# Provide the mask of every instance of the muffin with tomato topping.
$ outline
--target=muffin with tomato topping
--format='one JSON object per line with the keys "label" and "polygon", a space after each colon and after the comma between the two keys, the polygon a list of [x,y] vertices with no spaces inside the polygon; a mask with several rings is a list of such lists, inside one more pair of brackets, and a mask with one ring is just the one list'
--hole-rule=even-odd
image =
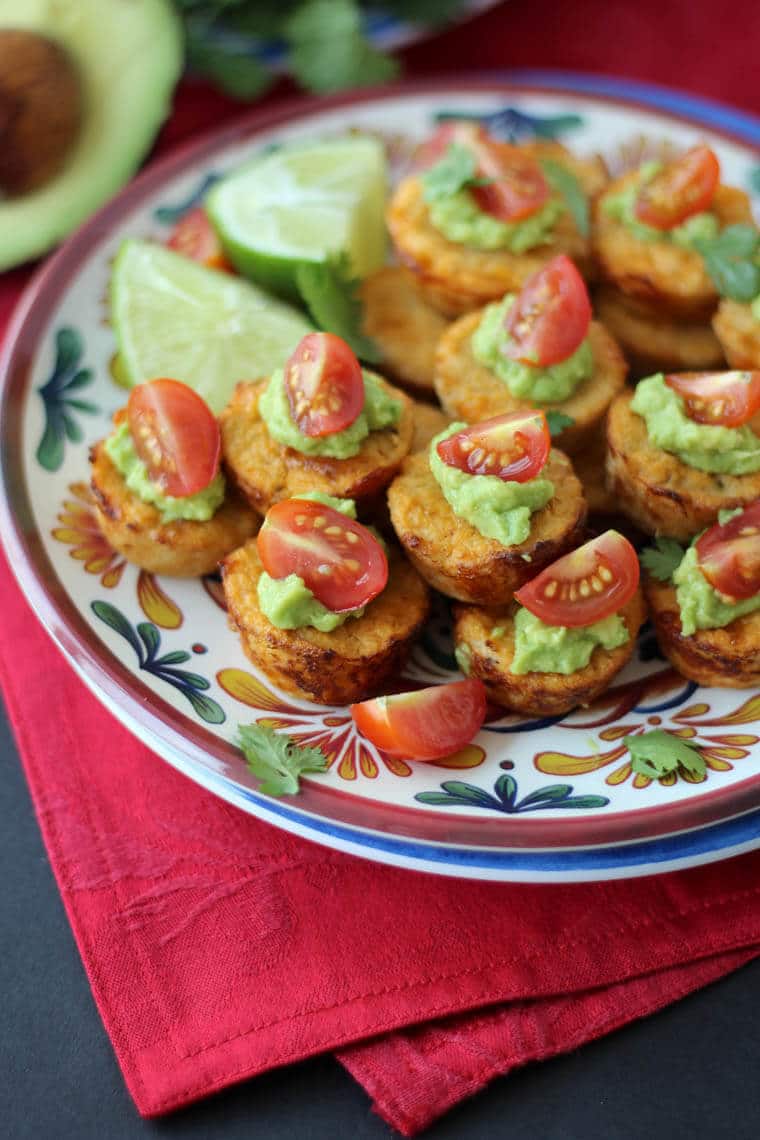
{"label": "muffin with tomato topping", "polygon": [[713,319],[713,328],[728,361],[732,368],[741,369],[760,369],[760,293],[750,302],[743,302],[726,297],[722,298]]}
{"label": "muffin with tomato topping", "polygon": [[445,317],[428,303],[414,274],[402,266],[385,266],[369,276],[361,283],[360,292],[363,308],[362,330],[379,349],[383,371],[416,396],[422,398],[434,398],[433,378],[436,346],[448,323]]}
{"label": "muffin with tomato topping", "polygon": [[598,434],[608,406],[625,382],[626,364],[615,341],[600,322],[592,321],[591,302],[584,282],[573,263],[561,254],[531,276],[518,294],[507,294],[502,300],[456,320],[442,336],[436,355],[435,388],[446,412],[469,423],[531,406],[561,414],[560,426],[555,438],[558,445],[571,454],[584,450]]}
{"label": "muffin with tomato topping", "polygon": [[687,540],[717,519],[719,510],[742,507],[760,496],[760,372],[733,371],[721,373],[657,374],[640,381],[635,391],[619,395],[610,408],[607,423],[607,483],[622,511],[646,533]]}
{"label": "muffin with tomato topping", "polygon": [[410,456],[387,491],[392,525],[411,562],[431,585],[450,597],[473,602],[502,602],[510,598],[517,587],[541,567],[578,542],[585,523],[586,507],[581,487],[565,454],[551,449],[548,427],[543,412],[527,411],[500,417],[469,427],[455,422],[434,438],[428,450]]}
{"label": "muffin with tomato topping", "polygon": [[594,202],[593,248],[600,273],[622,294],[649,306],[653,317],[696,323],[708,322],[718,303],[718,294],[703,257],[704,250],[730,224],[751,222],[751,205],[745,192],[721,184],[719,161],[708,145],[697,145],[669,164],[647,163],[613,181]]}
{"label": "muffin with tomato topping", "polygon": [[364,371],[347,343],[331,333],[311,333],[303,338],[281,371],[276,371],[268,381],[238,384],[220,419],[224,464],[247,501],[263,515],[273,503],[314,490],[365,502],[384,489],[396,473],[411,445],[414,428],[413,406],[410,398],[375,374]]}
{"label": "muffin with tomato topping", "polygon": [[219,466],[220,438],[219,425],[202,398],[186,385],[171,379],[158,379],[133,388],[126,408],[116,413],[114,432],[91,449],[91,484],[98,524],[109,544],[131,562],[152,573],[194,578],[215,571],[220,559],[255,533],[259,519],[241,497],[227,488]]}
{"label": "muffin with tomato topping", "polygon": [[457,660],[465,674],[482,680],[491,699],[505,708],[528,715],[555,716],[589,703],[606,689],[632,656],[639,630],[645,618],[645,608],[639,585],[639,563],[632,545],[621,535],[612,529],[550,565],[519,590],[510,604],[500,607],[454,606],[454,632]]}
{"label": "muffin with tomato topping", "polygon": [[655,316],[650,307],[610,286],[598,290],[595,295],[595,306],[598,317],[616,339],[636,377],[651,374],[654,370],[680,371],[716,369],[725,366],[725,356],[720,340],[709,324],[704,322],[675,321],[660,313]]}
{"label": "muffin with tomato topping", "polygon": [[245,654],[283,690],[317,703],[342,705],[369,698],[398,676],[405,659],[429,612],[429,592],[424,582],[397,550],[387,550],[377,535],[357,521],[354,502],[316,493],[275,503],[268,513],[257,537],[229,555],[222,566],[223,585],[231,624],[239,632]]}
{"label": "muffin with tomato topping", "polygon": [[760,499],[742,511],[721,513],[721,521],[704,532],[683,551],[676,543],[662,544],[660,550],[643,550],[642,561],[646,569],[644,588],[660,646],[664,654],[684,676],[704,685],[737,688],[753,687],[760,684]]}
{"label": "muffin with tomato topping", "polygon": [[499,142],[473,122],[446,123],[423,148],[417,171],[400,182],[387,211],[388,229],[401,261],[414,272],[420,287],[431,304],[449,317],[463,314],[519,289],[532,273],[561,252],[573,257],[585,271],[591,271],[590,246],[584,223],[567,205],[569,196],[584,211],[587,198],[600,191],[608,179],[601,159],[580,160],[556,142],[540,142],[515,146]]}

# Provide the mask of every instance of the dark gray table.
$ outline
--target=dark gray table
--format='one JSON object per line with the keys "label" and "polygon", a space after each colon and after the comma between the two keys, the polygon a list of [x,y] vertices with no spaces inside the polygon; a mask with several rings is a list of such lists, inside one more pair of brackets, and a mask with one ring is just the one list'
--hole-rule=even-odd
{"label": "dark gray table", "polygon": [[[141,1121],[131,1103],[95,1007],[41,841],[14,744],[3,718],[0,723],[0,1136],[5,1140],[126,1140],[206,1138],[284,1140],[388,1140],[392,1131],[371,1112],[368,1097],[331,1057],[323,1057],[257,1078],[161,1121]],[[568,1056],[528,1068],[494,1083],[486,1092],[452,1112],[424,1135],[432,1140],[507,1138],[511,1140],[641,1140],[644,1136],[677,1140],[756,1140],[760,1133],[760,1083],[757,1064],[760,1039],[760,960],[669,1009]]]}

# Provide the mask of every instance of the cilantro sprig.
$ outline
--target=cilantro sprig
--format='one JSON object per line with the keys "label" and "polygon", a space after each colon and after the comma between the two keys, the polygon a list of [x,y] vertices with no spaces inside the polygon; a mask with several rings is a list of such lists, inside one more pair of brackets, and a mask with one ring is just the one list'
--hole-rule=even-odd
{"label": "cilantro sprig", "polygon": [[238,726],[238,740],[248,766],[252,773],[261,780],[259,791],[267,795],[276,796],[296,794],[300,789],[299,778],[302,773],[326,771],[327,759],[320,750],[296,744],[287,734],[277,733],[272,727],[259,723]]}
{"label": "cilantro sprig", "polygon": [[693,776],[704,776],[706,772],[706,763],[697,746],[662,729],[656,729],[642,734],[624,737],[623,742],[629,750],[633,771],[654,780],[676,771],[681,768]]}
{"label": "cilantro sprig", "polygon": [[313,320],[322,330],[332,332],[347,342],[359,358],[368,363],[378,363],[382,357],[376,344],[362,332],[362,321],[363,309],[359,293],[359,282],[352,275],[348,258],[344,252],[322,263],[301,263],[296,272],[296,284]]}
{"label": "cilantro sprig", "polygon": [[449,145],[441,159],[423,174],[424,199],[429,202],[447,198],[468,187],[489,184],[493,179],[479,177],[477,173],[477,158],[467,147],[455,142]]}
{"label": "cilantro sprig", "polygon": [[702,256],[707,271],[720,295],[741,302],[751,302],[760,292],[760,231],[750,223],[740,223],[725,227],[715,238],[697,240],[695,244],[697,250]]}
{"label": "cilantro sprig", "polygon": [[545,414],[551,438],[559,435],[564,429],[572,426],[576,421],[572,417],[560,411],[553,409],[549,409]]}
{"label": "cilantro sprig", "polygon": [[584,238],[590,234],[590,214],[587,196],[581,184],[574,174],[566,167],[552,159],[541,159],[540,164],[546,179],[553,190],[561,196],[579,232]]}
{"label": "cilantro sprig", "polygon": [[673,574],[679,565],[684,555],[684,549],[676,540],[661,536],[657,536],[654,545],[645,547],[640,554],[640,561],[643,567],[656,579],[663,582],[672,580]]}

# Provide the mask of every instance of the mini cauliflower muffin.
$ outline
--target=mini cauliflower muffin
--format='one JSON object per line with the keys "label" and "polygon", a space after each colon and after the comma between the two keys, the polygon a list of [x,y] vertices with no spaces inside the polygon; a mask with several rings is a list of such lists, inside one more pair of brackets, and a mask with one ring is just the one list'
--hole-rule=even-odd
{"label": "mini cauliflower muffin", "polygon": [[637,591],[620,612],[630,637],[627,642],[611,650],[596,645],[586,666],[572,673],[533,672],[517,674],[510,672],[515,652],[515,632],[514,621],[518,608],[517,602],[501,607],[487,607],[459,605],[454,606],[454,638],[459,660],[466,665],[467,675],[482,680],[491,700],[509,710],[532,716],[552,716],[564,714],[579,705],[586,705],[608,688],[614,678],[632,657],[639,629],[645,619],[646,613],[641,591]]}
{"label": "mini cauliflower muffin", "polygon": [[259,521],[257,515],[237,493],[228,491],[224,501],[211,518],[205,521],[182,519],[164,523],[160,511],[153,505],[144,501],[131,491],[106,451],[102,440],[91,451],[91,487],[98,524],[108,543],[129,561],[152,573],[180,577],[196,577],[214,572],[225,555],[255,534]]}
{"label": "mini cauliflower muffin", "polygon": [[363,332],[375,342],[381,353],[383,370],[416,396],[423,398],[433,398],[434,359],[437,342],[447,326],[447,320],[426,301],[415,277],[409,270],[401,266],[386,266],[365,278],[361,285],[360,294],[363,305]]}
{"label": "mini cauliflower muffin", "polygon": [[[647,306],[609,286],[597,290],[595,301],[597,314],[617,340],[636,376],[646,375],[659,369],[670,371],[683,371],[720,368],[724,366],[724,352],[718,337],[707,323],[679,322],[648,311]],[[760,361],[760,336],[758,342],[758,361]]]}
{"label": "mini cauliflower muffin", "polygon": [[589,514],[589,526],[596,529],[597,524],[611,525],[611,521],[614,517],[619,528],[619,509],[615,497],[607,487],[605,476],[606,448],[606,439],[603,423],[583,448],[573,458],[573,465],[576,475],[581,483]]}
{"label": "mini cauliflower muffin", "polygon": [[351,620],[327,633],[308,626],[294,629],[277,628],[262,611],[257,588],[263,569],[255,541],[250,541],[227,557],[222,566],[223,585],[231,627],[239,633],[245,654],[280,688],[300,698],[322,704],[343,705],[367,699],[392,682],[396,681],[408,654],[427,617],[429,606],[429,591],[420,576],[396,550],[389,553],[389,578],[385,589],[368,604],[362,616]]}
{"label": "mini cauliflower muffin", "polygon": [[599,431],[608,406],[625,383],[626,365],[616,341],[598,321],[591,321],[588,334],[594,362],[594,373],[563,400],[538,404],[535,400],[514,396],[505,381],[474,357],[472,339],[483,319],[485,309],[465,315],[451,324],[440,340],[436,354],[435,388],[444,410],[451,416],[471,423],[523,408],[534,407],[562,412],[574,421],[555,436],[555,443],[572,455],[584,450]]}
{"label": "mini cauliflower muffin", "polygon": [[[594,253],[599,274],[625,296],[656,306],[663,318],[696,323],[708,321],[718,303],[718,295],[714,284],[707,272],[702,256],[693,248],[669,239],[643,240],[612,208],[615,201],[620,201],[640,183],[642,171],[631,171],[614,180],[594,201],[592,234]],[[753,221],[749,197],[742,190],[718,184],[708,208],[714,215],[719,229],[731,224]]]}
{"label": "mini cauliflower muffin", "polygon": [[737,369],[760,369],[760,300],[750,304],[722,298],[713,319],[712,326],[731,367]]}
{"label": "mini cauliflower muffin", "polygon": [[394,425],[370,432],[363,441],[357,455],[344,459],[306,454],[280,443],[271,436],[260,409],[260,400],[270,381],[239,383],[220,418],[223,460],[227,471],[247,501],[262,515],[275,502],[315,490],[361,502],[370,500],[388,484],[398,470],[411,445],[414,431],[414,413],[412,401],[402,392],[378,378],[378,383],[383,392],[401,405],[400,417]]}
{"label": "mini cauliflower muffin", "polygon": [[414,404],[414,430],[410,449],[410,453],[421,451],[428,447],[433,437],[445,429],[451,423],[451,416],[438,407],[418,401],[417,400]]}
{"label": "mini cauliflower muffin", "polygon": [[561,452],[552,450],[540,476],[552,482],[556,491],[547,504],[531,515],[529,537],[519,544],[508,546],[483,534],[473,525],[454,513],[431,470],[429,452],[420,452],[407,458],[400,473],[389,487],[388,501],[393,528],[409,558],[426,581],[445,595],[464,601],[485,603],[508,600],[519,585],[580,540],[586,519],[586,506],[581,486],[567,457]]}
{"label": "mini cauliflower muffin", "polygon": [[[565,253],[574,259],[586,275],[591,272],[590,241],[579,230],[571,214],[563,205],[546,238],[539,243],[515,253],[506,248],[480,248],[447,238],[432,222],[421,176],[413,174],[400,183],[391,200],[387,213],[388,228],[399,258],[414,274],[420,288],[431,305],[448,317],[458,316],[519,288],[525,280],[543,264],[558,254]],[[607,180],[606,168],[600,158],[580,159],[558,143],[539,140],[514,149],[536,161],[546,160],[570,171],[589,198],[601,191]]]}
{"label": "mini cauliflower muffin", "polygon": [[[625,392],[617,397],[610,408],[607,421],[607,450],[606,471],[608,487],[622,512],[646,534],[662,535],[685,541],[716,521],[720,510],[745,506],[760,495],[760,471],[739,475],[717,473],[701,470],[684,462],[677,456],[653,444],[649,437],[645,420],[631,409],[634,392]],[[757,417],[751,426],[760,431],[760,422]]]}

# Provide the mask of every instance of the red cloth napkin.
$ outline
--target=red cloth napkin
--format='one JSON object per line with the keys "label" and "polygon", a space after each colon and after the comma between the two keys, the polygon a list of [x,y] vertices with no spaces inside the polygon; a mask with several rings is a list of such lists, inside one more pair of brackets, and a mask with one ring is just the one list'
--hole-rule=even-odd
{"label": "red cloth napkin", "polygon": [[[458,1101],[515,1066],[567,1050],[659,1008],[760,954],[760,852],[718,865],[651,879],[577,886],[531,886],[470,883],[379,867],[302,841],[252,819],[193,785],[136,742],[95,702],[37,625],[0,558],[0,678],[52,864],[100,1011],[137,1107],[145,1116],[167,1112],[235,1081],[321,1051],[332,1050],[372,1096],[380,1114],[409,1136]],[[760,91],[736,54],[760,32],[760,9],[750,0],[735,0],[731,17],[744,33],[727,41],[725,52],[713,51],[719,1],[658,0],[656,36],[642,4],[588,0],[513,0],[505,6],[407,53],[416,73],[487,66],[585,67],[683,86],[760,110]],[[185,86],[162,137],[161,150],[237,111],[236,105],[198,84]],[[0,330],[27,275],[20,271],[0,278]]]}

